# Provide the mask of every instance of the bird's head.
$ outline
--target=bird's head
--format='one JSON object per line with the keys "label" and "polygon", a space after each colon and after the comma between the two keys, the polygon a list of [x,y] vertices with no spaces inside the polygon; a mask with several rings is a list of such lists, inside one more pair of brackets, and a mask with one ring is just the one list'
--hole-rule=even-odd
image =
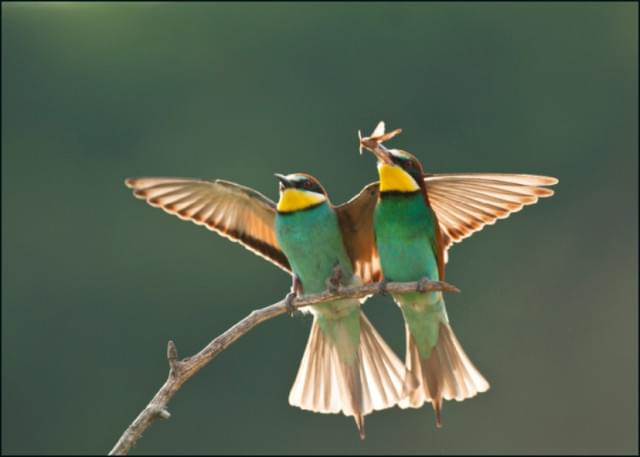
{"label": "bird's head", "polygon": [[289,175],[275,174],[280,183],[279,186],[279,200],[277,206],[278,213],[289,213],[307,209],[314,207],[327,201],[328,197],[325,190],[317,179],[307,174],[301,173],[294,173]]}
{"label": "bird's head", "polygon": [[361,153],[363,148],[371,152],[378,160],[378,170],[380,182],[380,192],[414,192],[420,190],[422,185],[424,172],[421,164],[419,160],[409,152],[398,149],[388,149],[381,143],[399,134],[401,130],[397,129],[388,133],[384,134],[384,123],[380,122],[370,137],[361,137],[359,133]]}

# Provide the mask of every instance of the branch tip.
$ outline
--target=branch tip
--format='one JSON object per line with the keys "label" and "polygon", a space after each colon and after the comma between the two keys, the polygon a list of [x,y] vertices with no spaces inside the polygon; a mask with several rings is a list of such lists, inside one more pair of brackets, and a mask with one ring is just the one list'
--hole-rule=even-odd
{"label": "branch tip", "polygon": [[174,376],[179,372],[180,366],[180,362],[178,359],[178,353],[177,348],[173,340],[169,340],[167,346],[167,358],[169,363],[170,369],[170,375]]}
{"label": "branch tip", "polygon": [[171,365],[172,363],[176,361],[178,357],[178,353],[177,348],[173,340],[169,340],[167,346],[167,358]]}
{"label": "branch tip", "polygon": [[444,290],[447,291],[456,293],[460,293],[461,291],[460,289],[453,285],[445,282],[443,282]]}

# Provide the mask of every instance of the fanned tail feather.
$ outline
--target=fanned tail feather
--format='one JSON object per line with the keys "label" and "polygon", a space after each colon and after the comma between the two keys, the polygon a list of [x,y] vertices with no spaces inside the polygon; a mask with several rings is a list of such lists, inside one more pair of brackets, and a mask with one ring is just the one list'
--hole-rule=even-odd
{"label": "fanned tail feather", "polygon": [[417,344],[406,327],[407,344],[406,364],[422,385],[398,404],[402,408],[412,407],[416,408],[421,407],[426,400],[431,402],[436,415],[436,424],[438,428],[442,426],[441,417],[443,399],[460,401],[473,397],[477,394],[488,390],[489,384],[472,363],[464,351],[448,323],[441,322],[439,326],[438,341],[427,360],[421,359]]}
{"label": "fanned tail feather", "polygon": [[289,395],[289,403],[293,406],[319,413],[342,413],[355,419],[361,438],[364,439],[364,416],[375,410],[380,410],[394,406],[405,396],[417,388],[418,384],[413,376],[377,332],[362,311],[360,311],[360,339],[356,354],[349,360],[344,355],[341,357],[334,342],[323,333],[315,315],[305,351],[296,378]]}

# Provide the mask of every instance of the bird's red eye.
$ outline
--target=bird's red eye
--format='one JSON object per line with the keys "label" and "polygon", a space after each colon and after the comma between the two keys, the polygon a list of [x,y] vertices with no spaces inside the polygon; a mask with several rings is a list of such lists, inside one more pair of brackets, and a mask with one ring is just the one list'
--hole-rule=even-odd
{"label": "bird's red eye", "polygon": [[308,181],[304,181],[303,184],[303,188],[308,189],[312,188],[311,187],[311,183]]}

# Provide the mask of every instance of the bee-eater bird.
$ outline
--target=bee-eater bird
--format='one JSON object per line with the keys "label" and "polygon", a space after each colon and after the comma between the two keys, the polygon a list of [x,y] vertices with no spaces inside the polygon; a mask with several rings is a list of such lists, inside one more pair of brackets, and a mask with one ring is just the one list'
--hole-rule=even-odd
{"label": "bee-eater bird", "polygon": [[[400,133],[400,129],[385,133],[384,123],[380,122],[370,137],[360,138],[360,146],[376,155],[379,176],[379,193],[374,213],[375,240],[383,275],[386,281],[415,281],[425,277],[434,280],[444,280],[447,251],[453,242],[457,242],[495,221],[536,202],[538,198],[554,195],[552,190],[541,187],[556,184],[558,180],[551,177],[519,174],[471,173],[425,175],[421,163],[411,154],[402,150],[386,148],[381,144]],[[449,323],[441,291],[425,293],[405,293],[392,295],[404,315],[406,333],[406,365],[417,378],[421,386],[399,403],[399,407],[421,407],[425,401],[430,401],[435,411],[437,427],[441,427],[441,414],[443,399],[462,401],[488,389],[489,385],[464,352]]]}
{"label": "bee-eater bird", "polygon": [[[325,190],[315,178],[306,174],[297,173],[288,175],[278,175],[280,197],[277,204],[255,190],[227,181],[220,180],[210,181],[176,178],[138,178],[126,180],[126,185],[134,190],[135,196],[178,217],[204,226],[260,255],[293,276],[293,292],[316,293],[326,290],[326,282],[338,264],[348,285],[378,280],[379,268],[372,263],[377,259],[373,237],[372,217],[375,198],[355,198],[337,207],[331,204]],[[360,436],[364,439],[364,416],[373,411],[393,406],[417,386],[415,379],[381,337],[361,310],[361,301],[357,299],[343,299],[308,307],[313,316],[312,328],[300,366],[289,396],[289,404],[319,413],[342,413],[354,417]],[[361,196],[373,191],[368,186]]]}

